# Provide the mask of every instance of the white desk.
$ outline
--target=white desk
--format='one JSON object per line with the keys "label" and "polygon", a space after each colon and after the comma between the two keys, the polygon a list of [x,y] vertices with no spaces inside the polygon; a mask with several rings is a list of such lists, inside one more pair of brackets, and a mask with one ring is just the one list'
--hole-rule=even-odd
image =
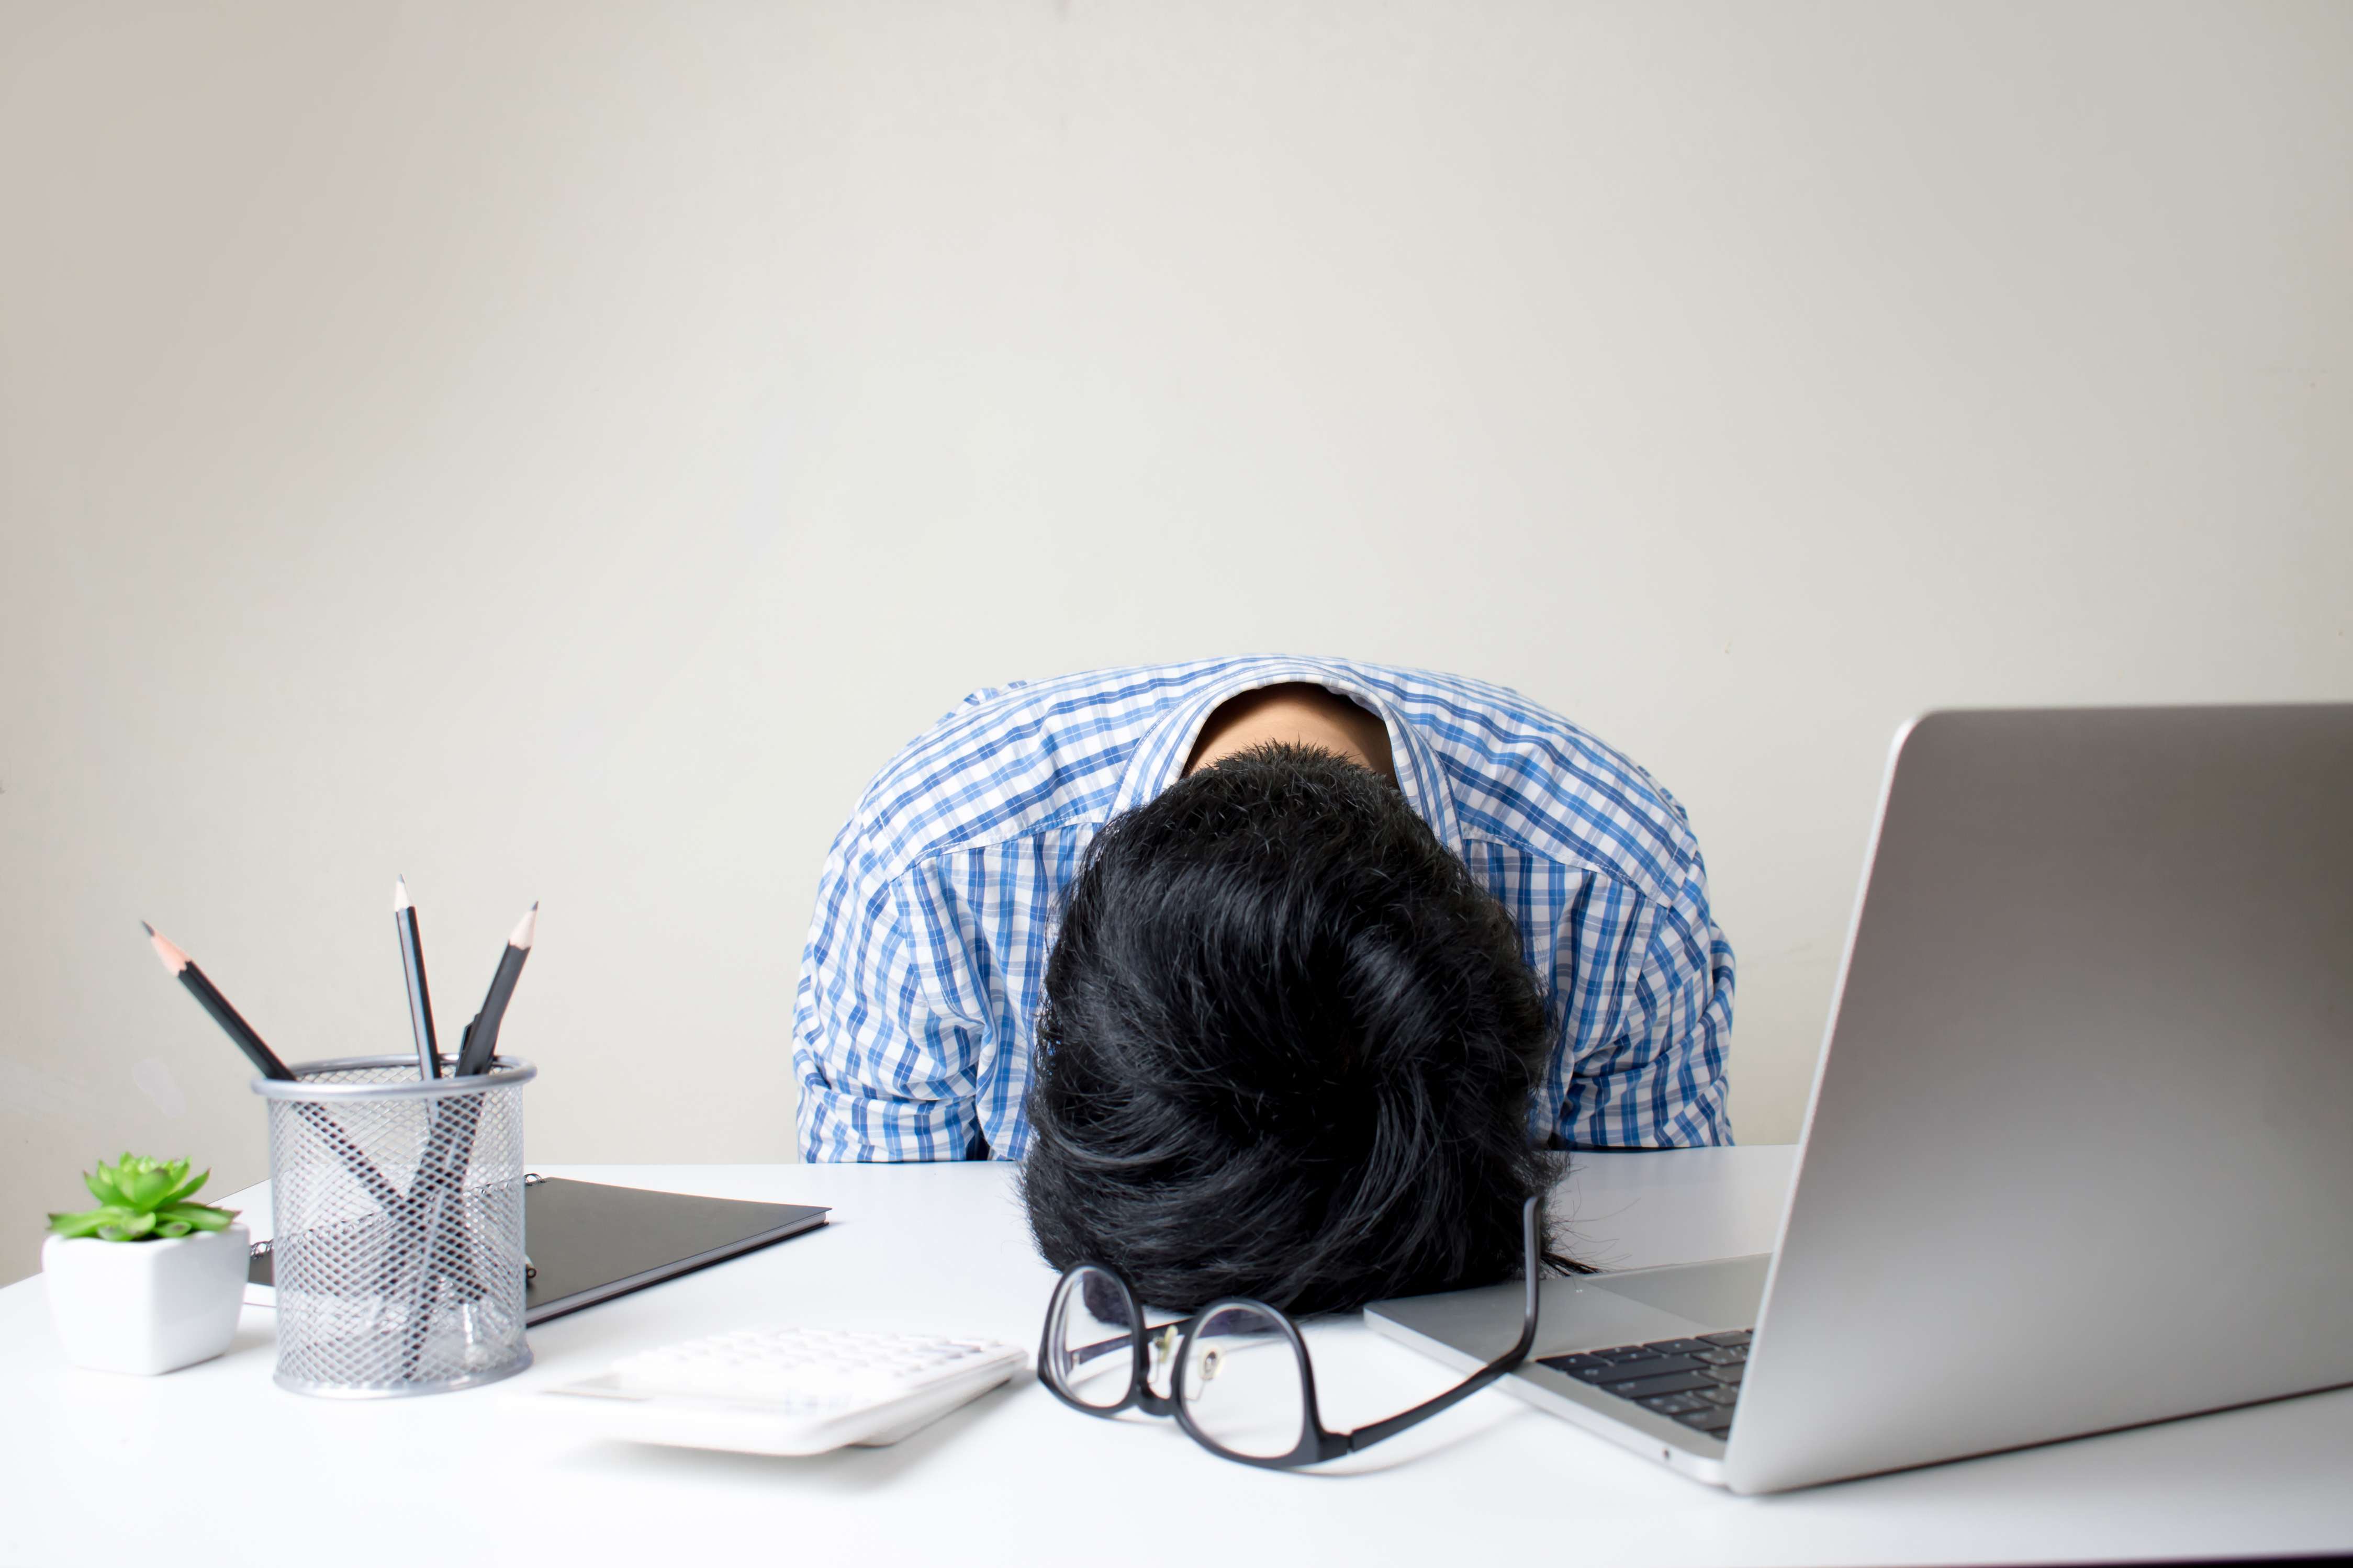
{"label": "white desk", "polygon": [[[1025,1379],[891,1448],[781,1460],[571,1438],[506,1420],[500,1392],[592,1374],[617,1354],[689,1335],[766,1320],[984,1334],[1033,1348],[1052,1277],[1032,1252],[1005,1166],[543,1167],[551,1173],[835,1208],[825,1230],[533,1330],[537,1365],[493,1390],[346,1405],[275,1389],[271,1314],[249,1309],[231,1353],[161,1379],[121,1378],[66,1368],[56,1354],[38,1278],[0,1289],[0,1562],[424,1563],[1048,1563],[1091,1551],[1112,1563],[1893,1563],[2196,1556],[2353,1550],[2353,1390],[1770,1499],[1741,1499],[1695,1485],[1492,1391],[1355,1460],[1350,1475],[1271,1474],[1212,1458],[1164,1421],[1115,1425],[1077,1415]],[[1623,1268],[1766,1249],[1789,1173],[1791,1150],[1759,1148],[1585,1158],[1567,1204],[1588,1256]],[[1451,1380],[1409,1352],[1354,1327],[1317,1365],[1334,1426],[1369,1420]],[[132,1454],[142,1474],[108,1479]]]}

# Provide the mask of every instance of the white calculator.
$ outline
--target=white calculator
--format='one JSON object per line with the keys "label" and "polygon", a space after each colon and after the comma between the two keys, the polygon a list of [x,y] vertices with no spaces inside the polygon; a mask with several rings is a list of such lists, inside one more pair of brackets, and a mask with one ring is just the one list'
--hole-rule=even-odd
{"label": "white calculator", "polygon": [[773,1455],[813,1455],[846,1446],[888,1446],[1006,1381],[1027,1365],[1021,1350],[987,1340],[773,1326],[711,1335],[627,1356],[599,1378],[505,1396],[503,1406],[514,1414],[582,1433],[650,1443]]}

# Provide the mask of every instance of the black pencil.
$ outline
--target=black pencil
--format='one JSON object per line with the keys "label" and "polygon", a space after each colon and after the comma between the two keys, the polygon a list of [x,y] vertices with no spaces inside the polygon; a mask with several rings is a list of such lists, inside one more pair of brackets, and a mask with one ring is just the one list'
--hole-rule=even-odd
{"label": "black pencil", "polygon": [[193,995],[260,1073],[272,1079],[291,1080],[296,1078],[186,954],[144,922],[140,922],[166,969]]}
{"label": "black pencil", "polygon": [[536,901],[510,935],[481,1008],[469,1027],[457,1068],[457,1076],[473,1076],[485,1070],[493,1057],[501,1025],[517,981],[533,943],[537,906]]}
{"label": "black pencil", "polygon": [[[483,1099],[479,1094],[433,1106],[431,1133],[412,1193],[412,1204],[420,1212],[430,1248],[443,1199],[462,1205],[465,1175],[479,1129]],[[510,935],[480,1010],[466,1027],[453,1075],[460,1079],[479,1075],[491,1066],[502,1017],[534,939],[536,901]],[[461,1221],[454,1247],[465,1259],[456,1278],[461,1290],[479,1298],[484,1289],[474,1275],[471,1240]],[[421,1341],[412,1330],[408,1367],[421,1349]]]}
{"label": "black pencil", "polygon": [[426,970],[417,916],[403,879],[396,879],[394,906],[396,927],[403,961],[412,1023],[421,1077],[427,1079],[439,1078],[440,1068]]}
{"label": "black pencil", "polygon": [[[265,1078],[291,1082],[297,1078],[186,954],[144,921],[141,922],[167,973],[177,978]],[[322,1107],[313,1102],[296,1101],[296,1114],[329,1145],[353,1177],[387,1210],[397,1209],[403,1198]]]}

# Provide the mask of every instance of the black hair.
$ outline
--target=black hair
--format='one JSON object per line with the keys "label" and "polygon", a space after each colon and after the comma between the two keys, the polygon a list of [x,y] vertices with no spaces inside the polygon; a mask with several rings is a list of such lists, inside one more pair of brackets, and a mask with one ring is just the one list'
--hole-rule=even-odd
{"label": "black hair", "polygon": [[1488,1282],[1519,1272],[1523,1201],[1550,1191],[1564,1159],[1530,1142],[1528,1108],[1549,1045],[1546,1005],[1507,913],[1383,777],[1324,751],[1270,743],[1199,771],[1103,828],[1068,892],[1046,976],[1027,1110],[1032,1134],[1022,1181],[1034,1240],[1051,1266],[1092,1261],[1122,1269],[1147,1302],[1182,1310],[1232,1293],[1299,1312],[1353,1308],[1371,1300]]}

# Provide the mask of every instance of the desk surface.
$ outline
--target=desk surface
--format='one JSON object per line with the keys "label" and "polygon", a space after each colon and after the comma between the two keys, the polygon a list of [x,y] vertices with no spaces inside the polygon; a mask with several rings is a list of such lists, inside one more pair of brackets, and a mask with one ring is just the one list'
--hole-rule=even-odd
{"label": "desk surface", "polygon": [[[1110,1424],[1078,1416],[1024,1378],[892,1447],[786,1460],[575,1439],[504,1418],[498,1393],[592,1375],[619,1354],[699,1333],[766,1321],[982,1334],[1032,1349],[1052,1277],[1030,1249],[1008,1166],[544,1166],[547,1173],[722,1195],[833,1205],[834,1222],[820,1232],[532,1330],[536,1366],[498,1388],[420,1399],[343,1405],[277,1390],[271,1314],[249,1308],[227,1356],[160,1379],[117,1377],[65,1367],[57,1354],[38,1277],[0,1290],[1,1563],[53,1563],[100,1555],[196,1563],[313,1555],[340,1563],[795,1562],[1048,1561],[1086,1540],[1138,1566],[1232,1562],[1422,1563],[1443,1542],[1451,1560],[1708,1563],[2055,1561],[2353,1551],[2353,1390],[1783,1496],[1744,1500],[1690,1482],[1493,1391],[1325,1475],[1266,1473],[1209,1458],[1166,1423]],[[1787,1146],[1583,1157],[1564,1206],[1588,1258],[1622,1268],[1768,1249],[1792,1164]],[[1317,1366],[1336,1423],[1373,1419],[1451,1381],[1424,1360],[1350,1323]],[[186,1454],[191,1475],[217,1497],[108,1474],[125,1450]],[[232,1201],[266,1224],[265,1193]]]}

